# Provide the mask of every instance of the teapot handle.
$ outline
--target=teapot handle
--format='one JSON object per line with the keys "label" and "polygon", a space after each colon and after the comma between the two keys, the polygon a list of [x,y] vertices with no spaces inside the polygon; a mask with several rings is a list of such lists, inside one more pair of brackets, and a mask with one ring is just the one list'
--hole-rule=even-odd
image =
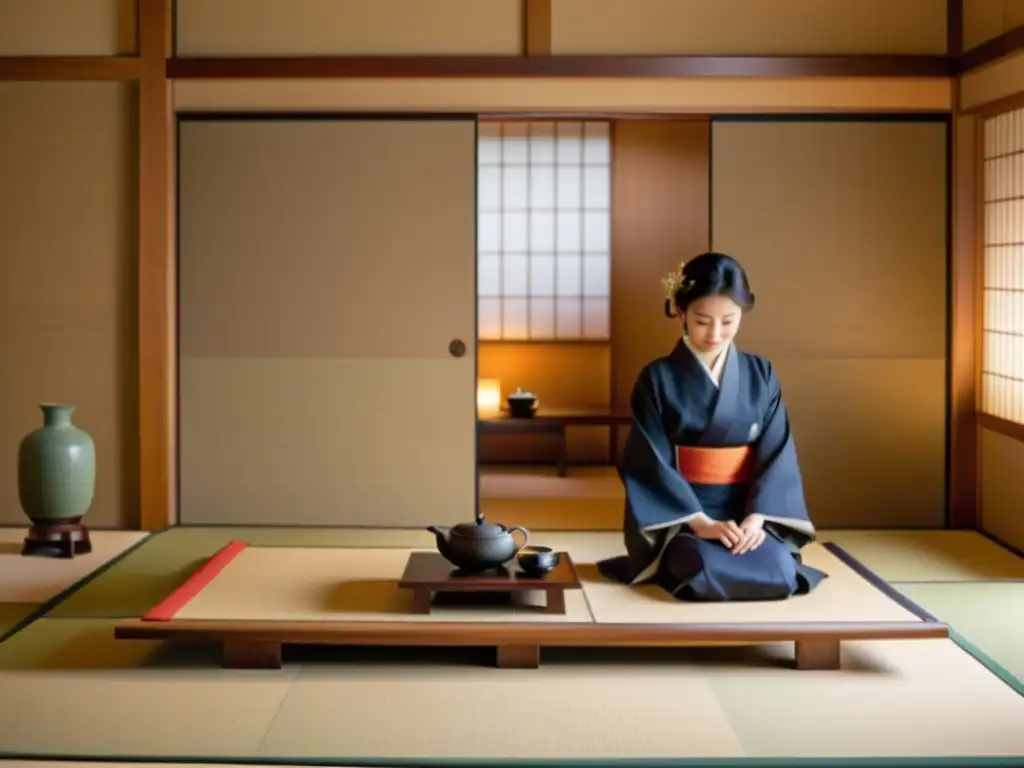
{"label": "teapot handle", "polygon": [[507,530],[511,536],[515,530],[523,533],[523,543],[517,547],[515,554],[517,554],[526,546],[530,532],[524,527],[518,525],[508,526]]}

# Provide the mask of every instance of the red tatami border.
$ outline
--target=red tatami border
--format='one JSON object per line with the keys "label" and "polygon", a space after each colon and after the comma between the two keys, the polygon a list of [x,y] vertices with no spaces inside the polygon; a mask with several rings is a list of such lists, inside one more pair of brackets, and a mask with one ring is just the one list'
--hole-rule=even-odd
{"label": "red tatami border", "polygon": [[179,587],[141,617],[143,621],[171,621],[177,613],[213,581],[221,571],[249,545],[243,541],[232,541],[212,556],[201,566]]}

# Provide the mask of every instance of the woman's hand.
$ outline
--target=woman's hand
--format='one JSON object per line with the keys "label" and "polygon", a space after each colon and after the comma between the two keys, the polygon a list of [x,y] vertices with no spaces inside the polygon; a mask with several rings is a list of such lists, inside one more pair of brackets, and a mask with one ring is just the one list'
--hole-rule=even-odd
{"label": "woman's hand", "polygon": [[728,549],[732,550],[743,541],[741,529],[734,521],[716,521],[704,516],[692,521],[690,527],[694,534],[700,538],[708,540],[718,540]]}
{"label": "woman's hand", "polygon": [[757,548],[765,541],[766,534],[763,528],[764,524],[764,518],[758,514],[750,514],[739,526],[741,540],[733,549],[733,554],[739,555]]}

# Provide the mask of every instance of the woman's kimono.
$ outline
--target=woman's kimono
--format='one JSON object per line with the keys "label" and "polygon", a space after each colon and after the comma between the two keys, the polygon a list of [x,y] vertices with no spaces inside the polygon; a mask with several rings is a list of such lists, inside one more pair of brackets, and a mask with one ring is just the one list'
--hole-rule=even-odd
{"label": "woman's kimono", "polygon": [[[642,370],[632,393],[633,424],[618,468],[625,490],[624,538],[627,554],[599,562],[599,570],[607,577],[630,585],[653,581],[679,599],[712,601],[781,599],[811,591],[827,574],[801,563],[800,549],[816,536],[806,505],[794,442],[777,377],[767,360],[729,346],[709,369],[683,339],[668,356],[653,361]],[[736,556],[718,540],[699,539],[686,524],[701,512],[715,520],[741,521],[754,512],[764,517],[765,540],[758,548]]]}

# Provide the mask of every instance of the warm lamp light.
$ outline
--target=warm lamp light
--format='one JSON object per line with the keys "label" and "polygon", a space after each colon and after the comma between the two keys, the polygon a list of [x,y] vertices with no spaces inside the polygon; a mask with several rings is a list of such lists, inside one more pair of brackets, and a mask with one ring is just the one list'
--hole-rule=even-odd
{"label": "warm lamp light", "polygon": [[501,409],[501,391],[499,379],[479,379],[477,387],[477,396],[478,418],[494,418],[500,415]]}

